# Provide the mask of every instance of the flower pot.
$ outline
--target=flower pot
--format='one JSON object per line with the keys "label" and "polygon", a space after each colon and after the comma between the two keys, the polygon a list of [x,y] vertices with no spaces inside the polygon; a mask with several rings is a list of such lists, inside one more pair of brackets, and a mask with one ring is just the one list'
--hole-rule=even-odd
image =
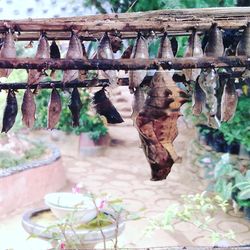
{"label": "flower pot", "polygon": [[232,143],[228,145],[228,151],[230,154],[234,154],[238,155],[239,153],[240,148],[240,144],[236,142],[232,142]]}
{"label": "flower pot", "polygon": [[250,207],[245,206],[244,209],[245,218],[248,220],[250,220]]}
{"label": "flower pot", "polygon": [[97,140],[93,140],[90,136],[90,133],[81,133],[79,137],[79,154],[82,156],[101,156],[105,154],[106,149],[110,142],[110,138],[109,134],[107,134],[101,137]]}
{"label": "flower pot", "polygon": [[225,141],[221,135],[215,135],[214,134],[213,139],[212,147],[214,151],[219,152],[226,153],[228,149],[227,150],[227,145]]}

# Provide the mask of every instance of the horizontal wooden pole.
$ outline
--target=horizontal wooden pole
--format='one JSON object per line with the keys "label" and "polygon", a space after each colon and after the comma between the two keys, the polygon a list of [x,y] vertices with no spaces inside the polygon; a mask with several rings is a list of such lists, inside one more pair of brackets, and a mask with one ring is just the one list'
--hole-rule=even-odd
{"label": "horizontal wooden pole", "polygon": [[98,33],[106,31],[133,32],[153,30],[162,32],[166,31],[170,32],[185,31],[189,30],[195,27],[198,31],[203,31],[208,29],[214,22],[218,23],[218,26],[225,29],[238,29],[242,26],[247,24],[250,19],[250,7],[238,7],[233,8],[218,8],[196,9],[166,10],[143,12],[100,15],[95,15],[83,17],[69,18],[34,19],[18,20],[4,20],[0,21],[0,32],[5,31],[7,27],[11,27],[22,32],[27,31],[31,32],[38,31],[51,31],[56,32],[76,30],[83,32],[91,32]]}
{"label": "horizontal wooden pole", "polygon": [[42,59],[26,58],[4,59],[0,59],[0,68],[28,69],[36,69],[40,70],[47,69],[60,69],[65,70],[69,69],[98,70],[96,69],[105,70],[139,70],[158,69],[160,65],[164,69],[173,69],[180,70],[186,68],[212,68],[245,67],[250,66],[250,58],[243,56],[232,56],[230,57],[220,57],[216,58],[210,57],[206,57],[198,58],[192,57],[165,59],[116,59],[112,60],[108,59],[91,59],[87,60],[79,59]]}
{"label": "horizontal wooden pole", "polygon": [[[12,89],[14,90],[25,89],[29,86],[30,89],[48,89],[57,88],[62,89],[66,87],[69,88],[73,88],[75,87],[80,88],[99,87],[108,86],[109,84],[109,80],[107,79],[99,79],[95,78],[90,80],[78,81],[76,80],[71,82],[64,85],[61,81],[49,81],[41,82],[37,84],[29,85],[26,83],[0,83],[0,91],[3,90],[7,90]],[[218,76],[222,79],[229,78],[237,78],[241,76],[243,72],[234,72],[231,74],[224,72],[220,72]],[[127,78],[120,78],[118,81],[118,85],[121,86],[128,86],[129,84],[129,79]],[[141,86],[147,86],[150,82],[152,78],[152,76],[146,76],[143,81],[142,80]],[[173,78],[174,81],[179,82],[183,82],[184,80],[182,76],[180,75],[175,75]]]}

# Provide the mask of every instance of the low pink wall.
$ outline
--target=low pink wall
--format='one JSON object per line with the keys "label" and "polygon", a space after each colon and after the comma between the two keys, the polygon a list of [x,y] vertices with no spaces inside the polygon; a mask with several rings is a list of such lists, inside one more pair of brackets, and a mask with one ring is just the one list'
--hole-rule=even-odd
{"label": "low pink wall", "polygon": [[65,172],[64,171],[61,158],[60,158],[50,164],[42,166],[21,171],[5,177],[0,177],[0,215],[6,214],[16,209],[33,203],[43,199],[44,195],[47,193],[56,191],[60,189],[65,186],[66,182]]}

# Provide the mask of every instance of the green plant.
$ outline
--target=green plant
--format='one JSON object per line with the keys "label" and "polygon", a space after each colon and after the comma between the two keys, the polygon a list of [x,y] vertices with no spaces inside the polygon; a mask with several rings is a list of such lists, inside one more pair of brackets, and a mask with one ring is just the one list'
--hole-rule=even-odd
{"label": "green plant", "polygon": [[228,144],[229,144],[235,141],[240,143],[245,146],[248,151],[250,151],[250,121],[249,116],[250,118],[249,101],[249,97],[240,97],[238,103],[235,115],[233,119],[232,120],[225,123],[222,123],[219,129],[223,134],[224,137]]}
{"label": "green plant", "polygon": [[[103,120],[101,118],[98,114],[95,115],[90,113],[90,109],[91,99],[89,93],[84,89],[81,93],[81,97],[83,105],[80,114],[80,126],[74,128],[72,125],[72,120],[71,113],[68,107],[69,102],[70,98],[69,94],[61,91],[60,92],[62,103],[62,110],[59,121],[57,125],[57,129],[69,133],[74,133],[78,135],[83,132],[89,132],[92,139],[96,140],[107,133],[107,128],[104,124]],[[50,96],[50,90],[43,90],[36,96],[37,112],[37,118],[35,124],[35,128],[43,128],[47,127],[47,111],[48,103]]]}
{"label": "green plant", "polygon": [[149,235],[153,232],[158,229],[162,229],[168,231],[175,231],[174,224],[178,222],[183,222],[191,224],[209,233],[210,237],[213,242],[217,242],[222,239],[228,239],[235,240],[235,233],[231,230],[225,233],[221,233],[214,230],[210,224],[211,224],[216,213],[220,211],[226,212],[228,204],[225,200],[218,195],[209,195],[205,192],[200,194],[190,195],[186,195],[182,196],[183,205],[174,204],[170,206],[166,209],[164,213],[153,219],[149,220],[149,225],[146,229],[144,234]]}
{"label": "green plant", "polygon": [[238,199],[236,199],[239,205],[245,207],[243,206],[250,207],[250,170],[248,170],[245,174],[245,175],[238,176],[238,178],[236,183],[233,187],[238,189],[237,198]]}

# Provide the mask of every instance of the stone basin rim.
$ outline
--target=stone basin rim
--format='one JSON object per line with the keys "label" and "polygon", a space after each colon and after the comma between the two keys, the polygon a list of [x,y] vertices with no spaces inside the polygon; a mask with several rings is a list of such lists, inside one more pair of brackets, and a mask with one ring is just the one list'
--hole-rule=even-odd
{"label": "stone basin rim", "polygon": [[[32,217],[37,215],[42,212],[51,211],[49,207],[45,207],[41,208],[38,208],[30,210],[24,213],[22,217],[22,225],[25,230],[30,234],[34,234],[41,238],[50,239],[53,237],[51,236],[53,232],[58,232],[57,230],[53,230],[45,232],[46,229],[47,228],[31,221]],[[96,230],[89,230],[85,229],[87,230],[77,230],[77,235],[84,238],[83,240],[85,244],[90,244],[97,243],[103,240],[101,233],[98,229]],[[106,237],[106,240],[110,240],[110,239],[114,238],[115,230],[116,230],[116,226],[115,224],[111,224],[111,225],[103,227],[102,230]],[[118,237],[124,229],[125,227],[125,220],[121,219],[118,226]],[[111,211],[106,210],[102,212],[106,212],[112,215],[112,211]],[[71,233],[72,234],[73,233],[69,231],[69,233]]]}

